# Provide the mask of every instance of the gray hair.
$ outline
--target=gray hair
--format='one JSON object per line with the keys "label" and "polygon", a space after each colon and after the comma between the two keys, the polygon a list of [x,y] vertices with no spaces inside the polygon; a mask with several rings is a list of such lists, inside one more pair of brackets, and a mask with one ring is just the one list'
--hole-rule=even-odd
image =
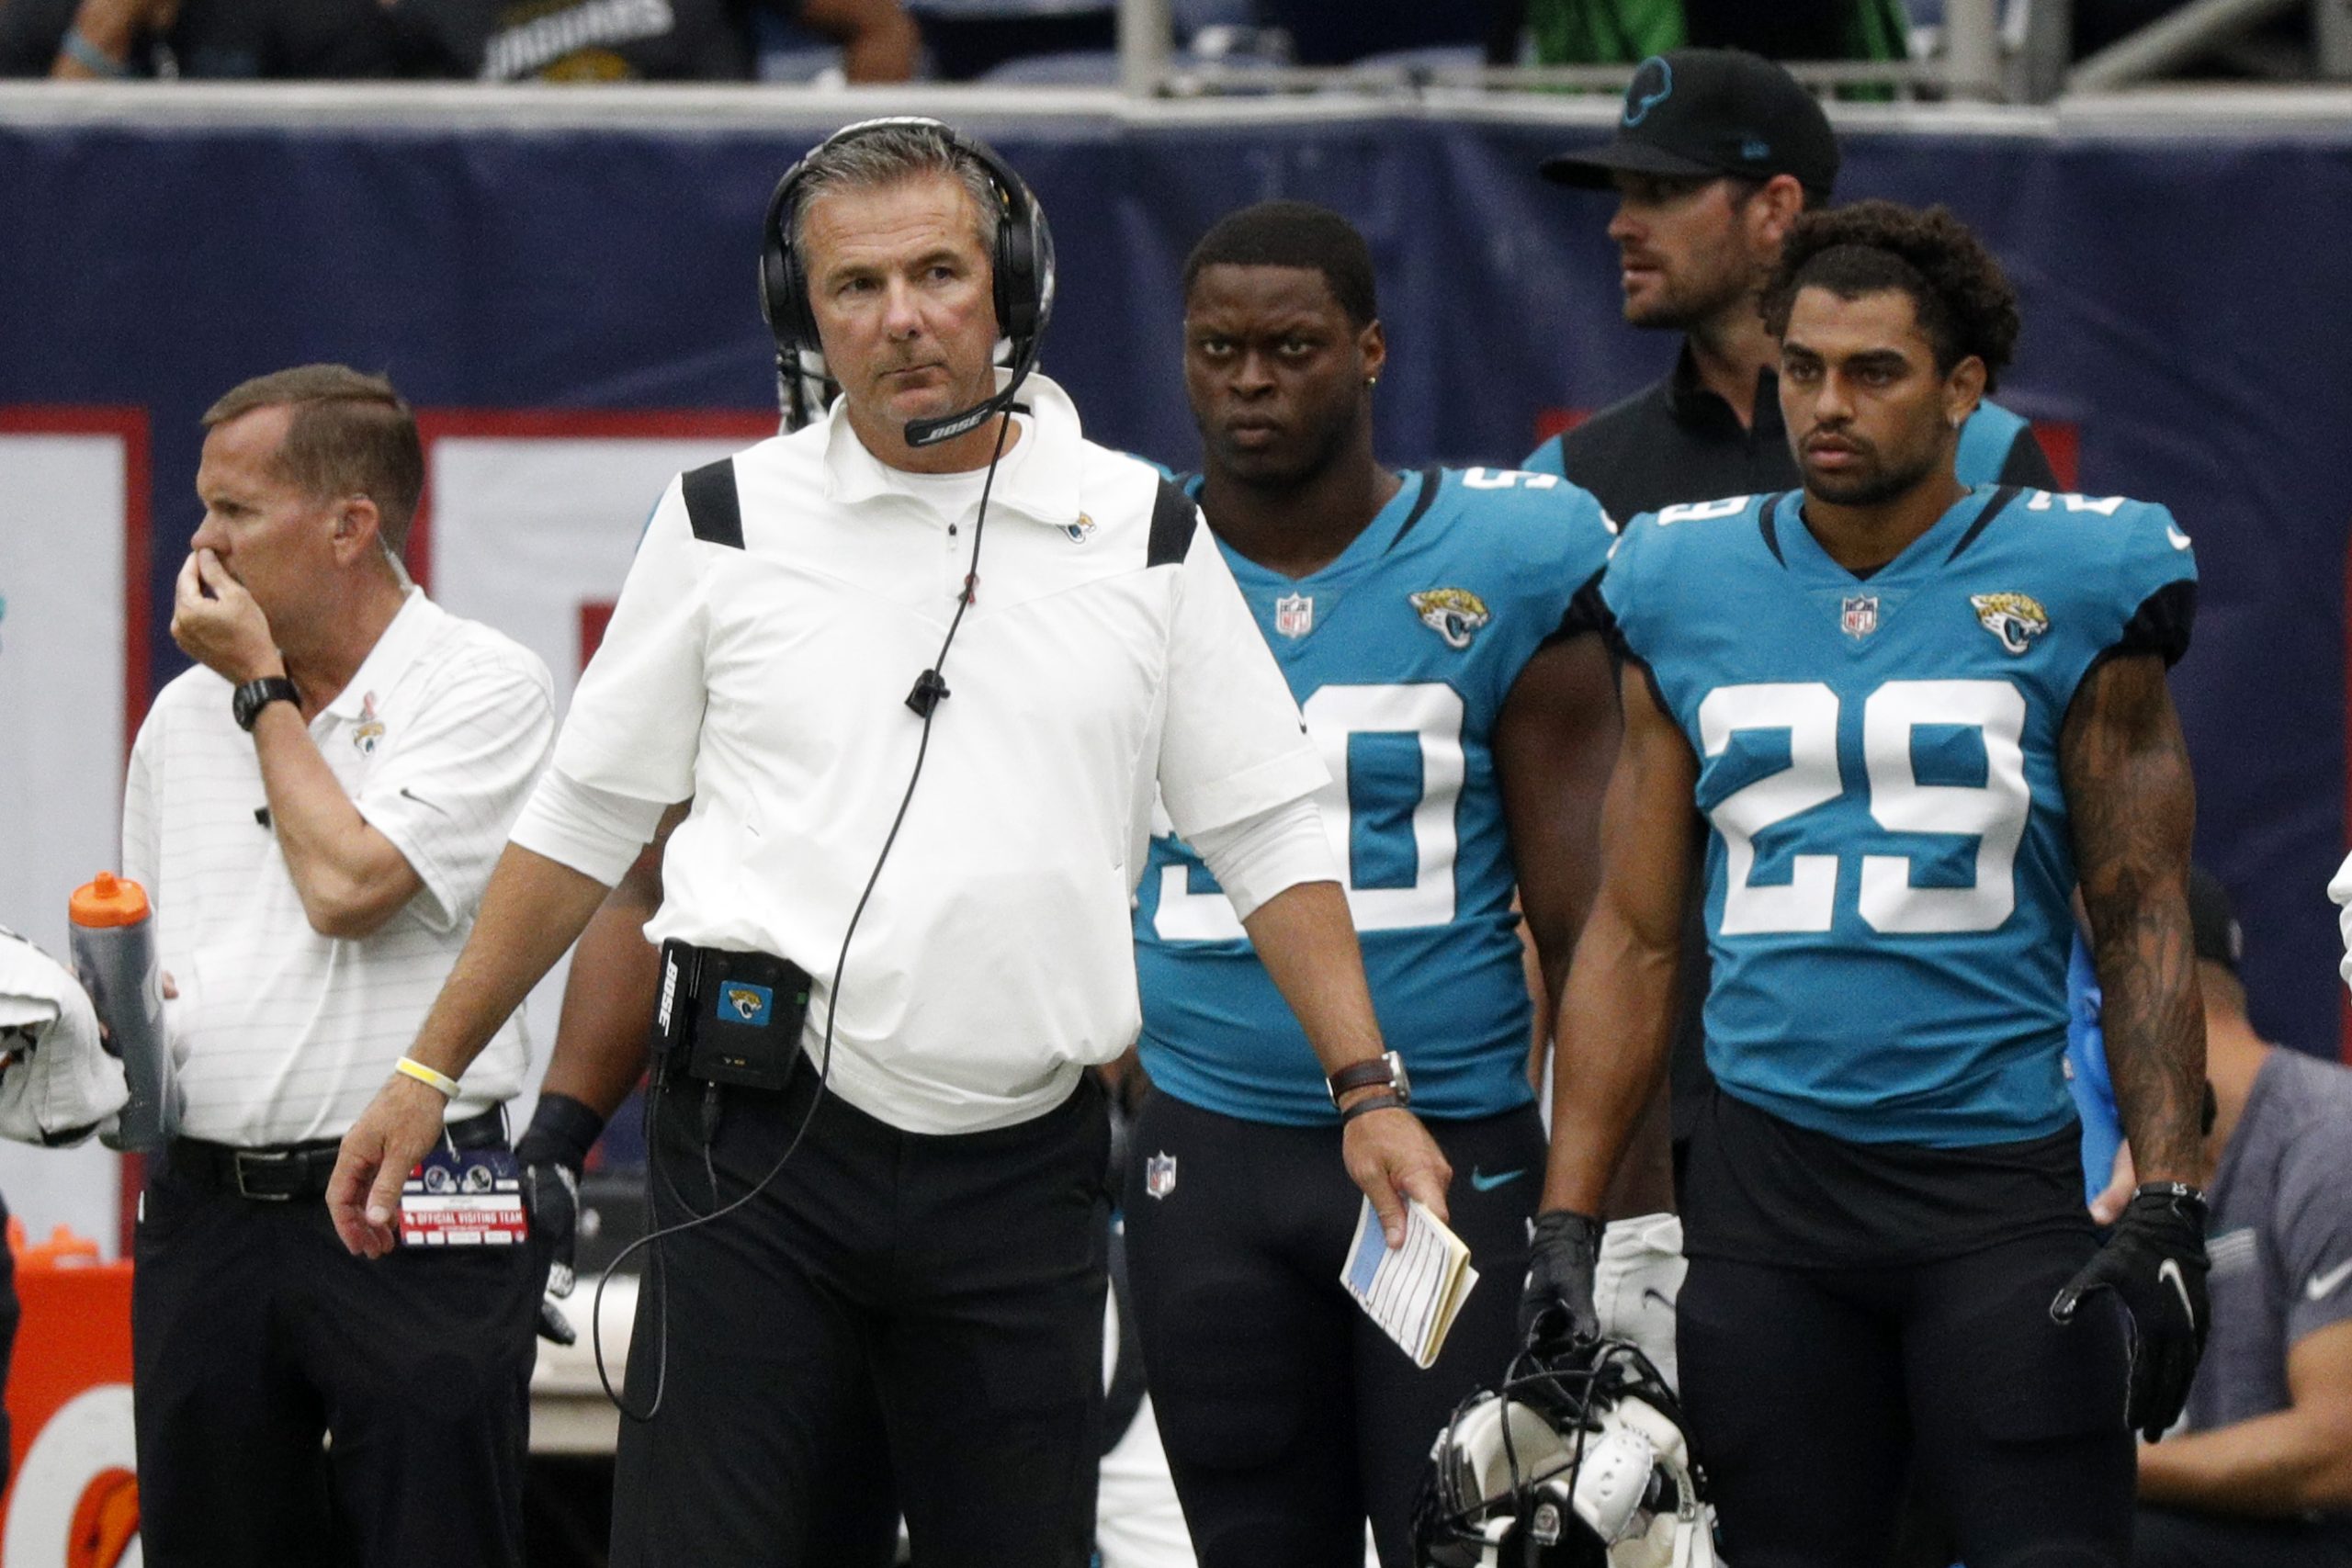
{"label": "gray hair", "polygon": [[928,175],[958,181],[971,197],[978,215],[978,239],[984,252],[991,255],[1002,215],[999,189],[985,165],[927,123],[879,123],[876,129],[842,139],[811,155],[803,172],[789,217],[793,249],[806,260],[807,214],[818,197],[839,191],[880,189]]}

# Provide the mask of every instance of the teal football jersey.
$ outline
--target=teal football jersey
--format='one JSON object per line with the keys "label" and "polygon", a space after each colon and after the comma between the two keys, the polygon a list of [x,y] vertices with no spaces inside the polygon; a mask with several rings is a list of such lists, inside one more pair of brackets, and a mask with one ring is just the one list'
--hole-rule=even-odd
{"label": "teal football jersey", "polygon": [[[1580,593],[1600,572],[1614,535],[1597,502],[1565,480],[1506,470],[1430,470],[1407,477],[1398,493],[1335,561],[1312,576],[1290,580],[1227,549],[1230,568],[1294,691],[1333,779],[1317,803],[1341,869],[1382,1032],[1411,1072],[1416,1109],[1442,1118],[1494,1114],[1525,1104],[1531,1014],[1512,903],[1515,883],[1491,744],[1500,709],[1520,671],[1546,642],[1593,627],[1598,596]],[[1134,918],[1143,1008],[1142,1056],[1155,1085],[1203,1108],[1260,1122],[1301,1124],[1335,1120],[1317,1061],[1206,866],[1159,822]]]}
{"label": "teal football jersey", "polygon": [[2161,506],[1979,486],[1895,559],[1863,580],[1835,563],[1806,526],[1798,492],[1669,507],[1627,525],[1601,587],[1616,637],[1689,739],[1700,765],[1695,803],[1710,822],[1704,897],[1713,972],[1704,1014],[1708,1063],[1724,1089],[1782,1119],[1849,1140],[1963,1147],[2053,1134],[2073,1116],[2063,1076],[2075,863],[2058,761],[2067,705],[2094,664],[2118,651],[2184,652],[2193,613],[2195,569],[2189,540]]}

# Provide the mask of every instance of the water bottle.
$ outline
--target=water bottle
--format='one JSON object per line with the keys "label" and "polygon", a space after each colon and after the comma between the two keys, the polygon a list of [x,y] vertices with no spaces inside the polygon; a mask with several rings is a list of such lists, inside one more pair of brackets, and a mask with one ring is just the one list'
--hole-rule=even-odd
{"label": "water bottle", "polygon": [[107,1048],[123,1062],[130,1096],[109,1131],[101,1129],[101,1142],[119,1150],[143,1152],[163,1148],[177,1129],[172,1056],[163,1024],[159,972],[149,903],[140,884],[103,872],[72,895],[69,909],[73,965],[108,1034]]}

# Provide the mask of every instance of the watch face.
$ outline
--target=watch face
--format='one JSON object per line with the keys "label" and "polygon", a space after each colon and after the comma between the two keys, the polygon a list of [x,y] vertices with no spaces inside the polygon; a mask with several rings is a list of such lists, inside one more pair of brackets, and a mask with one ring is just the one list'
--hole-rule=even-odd
{"label": "watch face", "polygon": [[232,717],[241,728],[250,732],[263,709],[273,700],[296,700],[290,681],[281,677],[270,677],[248,682],[236,688],[232,694]]}

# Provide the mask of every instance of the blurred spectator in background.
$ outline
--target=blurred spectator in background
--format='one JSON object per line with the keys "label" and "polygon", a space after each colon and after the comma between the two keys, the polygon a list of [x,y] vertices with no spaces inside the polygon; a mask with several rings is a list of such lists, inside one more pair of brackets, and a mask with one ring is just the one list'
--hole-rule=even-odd
{"label": "blurred spectator in background", "polygon": [[761,11],[841,46],[844,75],[851,82],[901,82],[913,76],[918,40],[915,26],[898,0],[659,0],[626,6],[582,0],[398,0],[403,12],[421,6],[459,16],[480,29],[478,44],[467,39],[464,58],[475,63],[467,73],[489,80],[745,80],[755,75],[754,31]]}
{"label": "blurred spectator in background", "polygon": [[448,74],[446,51],[404,5],[386,6],[376,0],[0,0],[0,75],[51,75],[60,79],[122,79],[173,74],[193,77],[353,79]]}
{"label": "blurred spectator in background", "polygon": [[0,0],[0,74],[47,74],[65,80],[164,76],[237,79],[478,78],[491,80],[748,80],[755,74],[754,31],[764,13],[840,45],[849,81],[904,81],[913,73],[918,36],[898,0],[649,0],[628,6],[583,0]]}
{"label": "blurred spectator in background", "polygon": [[1503,0],[1506,8],[1521,14],[1506,25],[1514,37],[1522,24],[1527,28],[1533,62],[1547,64],[1632,63],[1667,50],[1686,47],[1740,49],[1777,60],[1900,60],[1908,57],[1908,16],[1902,0],[1778,0],[1768,6],[1750,0]]}
{"label": "blurred spectator in background", "polygon": [[1296,63],[1308,66],[1339,64],[1411,51],[1460,49],[1474,59],[1482,51],[1508,0],[1461,0],[1450,5],[1428,5],[1416,0],[1255,0],[1259,24],[1282,28],[1288,34]]}
{"label": "blurred spectator in background", "polygon": [[[1012,60],[1030,57],[1107,53],[1116,49],[1116,0],[910,0],[934,76],[948,81],[974,81]],[[1106,73],[1116,69],[1105,61]]]}
{"label": "blurred spectator in background", "polygon": [[2190,874],[2189,904],[2207,1037],[2207,1069],[2217,1113],[2206,1143],[2215,1173],[2209,1190],[2211,1331],[2188,1404],[2184,1431],[2141,1449],[2135,1568],[2338,1568],[2352,1563],[2352,1071],[2260,1039],[2249,1022],[2239,967],[2244,943],[2225,890],[2201,868]]}

